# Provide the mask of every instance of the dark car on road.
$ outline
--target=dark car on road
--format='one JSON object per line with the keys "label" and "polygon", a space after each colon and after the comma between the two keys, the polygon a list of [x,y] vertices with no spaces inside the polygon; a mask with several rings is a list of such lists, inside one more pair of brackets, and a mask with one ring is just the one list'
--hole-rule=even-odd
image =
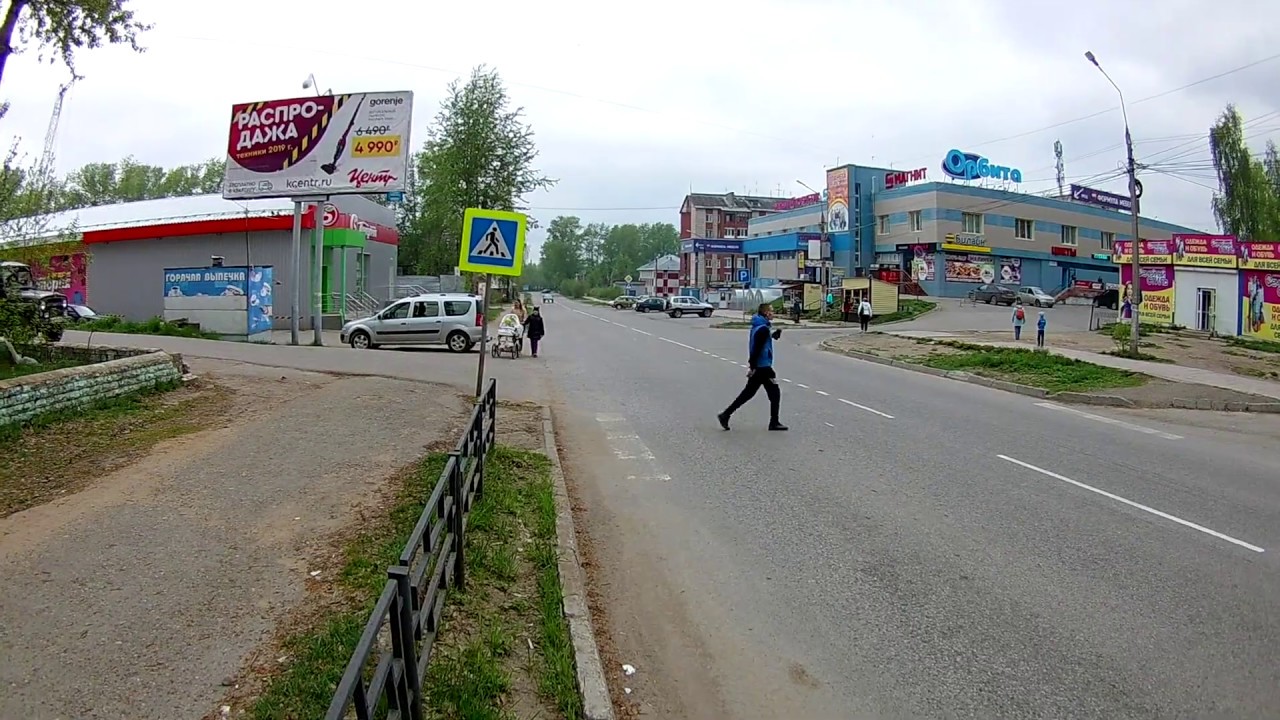
{"label": "dark car on road", "polygon": [[651,312],[663,312],[667,310],[667,301],[664,297],[651,296],[639,300],[635,305],[635,311],[644,313]]}
{"label": "dark car on road", "polygon": [[995,284],[985,284],[980,286],[972,292],[974,302],[985,302],[986,304],[1007,305],[1011,306],[1017,301],[1017,294],[1015,290],[1006,286]]}

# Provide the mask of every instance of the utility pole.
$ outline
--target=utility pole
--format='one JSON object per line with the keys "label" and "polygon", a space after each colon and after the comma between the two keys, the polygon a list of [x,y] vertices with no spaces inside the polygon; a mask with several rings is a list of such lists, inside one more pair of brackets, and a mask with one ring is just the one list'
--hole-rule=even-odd
{"label": "utility pole", "polygon": [[1129,183],[1129,191],[1132,208],[1131,213],[1131,299],[1130,352],[1136,358],[1140,352],[1139,348],[1141,289],[1141,272],[1140,259],[1141,249],[1140,230],[1139,187],[1136,175],[1136,165],[1130,129],[1127,117],[1127,109],[1122,91],[1101,66],[1091,51],[1086,51],[1085,58],[1099,70],[1118,93],[1125,127],[1125,142],[1127,154],[1127,171]]}

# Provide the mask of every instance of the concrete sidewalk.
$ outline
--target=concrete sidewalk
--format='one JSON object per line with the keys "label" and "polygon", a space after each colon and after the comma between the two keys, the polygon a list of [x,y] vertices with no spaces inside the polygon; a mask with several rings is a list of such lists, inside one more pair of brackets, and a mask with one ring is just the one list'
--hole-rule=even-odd
{"label": "concrete sidewalk", "polygon": [[[1273,398],[1280,401],[1280,383],[1201,369],[1125,358],[1081,350],[1057,348],[1049,346],[1046,351],[1062,356],[1101,365],[1140,373],[1175,382],[1198,384]],[[1001,342],[981,343],[997,347],[1028,349],[1034,346],[1027,343]]]}

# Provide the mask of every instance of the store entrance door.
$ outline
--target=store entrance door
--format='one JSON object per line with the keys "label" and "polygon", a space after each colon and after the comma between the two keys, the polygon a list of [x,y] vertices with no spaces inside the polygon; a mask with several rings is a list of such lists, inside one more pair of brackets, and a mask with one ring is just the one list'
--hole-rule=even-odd
{"label": "store entrance door", "polygon": [[1214,330],[1215,310],[1215,290],[1210,288],[1197,288],[1196,330],[1210,332]]}

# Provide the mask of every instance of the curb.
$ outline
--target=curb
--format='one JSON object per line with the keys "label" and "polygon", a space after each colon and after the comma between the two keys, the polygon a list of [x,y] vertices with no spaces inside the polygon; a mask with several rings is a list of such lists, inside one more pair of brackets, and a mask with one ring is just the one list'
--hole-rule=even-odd
{"label": "curb", "polygon": [[578,687],[586,720],[615,720],[615,715],[592,625],[585,585],[585,575],[578,552],[574,523],[567,487],[555,440],[554,425],[550,409],[543,406],[542,415],[545,454],[551,460],[557,515],[556,522],[558,569],[563,595],[563,611],[568,623],[571,642],[573,646]]}
{"label": "curb", "polygon": [[1053,394],[1044,389],[1001,380],[984,377],[961,371],[949,371],[883,357],[853,350],[845,350],[832,347],[829,339],[818,344],[820,350],[878,364],[997,389],[1039,399],[1047,399],[1074,404],[1137,409],[1187,409],[1229,412],[1280,413],[1280,401],[1272,402],[1222,401],[1217,400],[1174,398],[1167,402],[1136,401],[1117,396],[1066,391]]}

